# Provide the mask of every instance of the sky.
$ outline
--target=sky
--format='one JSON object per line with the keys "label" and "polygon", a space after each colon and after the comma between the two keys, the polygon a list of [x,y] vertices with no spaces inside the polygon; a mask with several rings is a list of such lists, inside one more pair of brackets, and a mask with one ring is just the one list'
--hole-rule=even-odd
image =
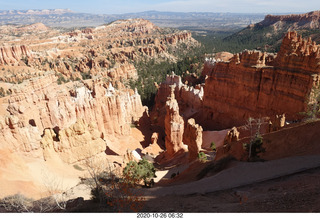
{"label": "sky", "polygon": [[147,11],[152,10],[178,12],[221,12],[244,13],[278,13],[299,12],[303,13],[316,10],[320,10],[320,0],[130,0],[51,0],[0,0],[0,10],[17,10],[40,9],[55,9],[59,8],[64,9],[70,9],[77,12],[81,12],[99,14],[116,14]]}

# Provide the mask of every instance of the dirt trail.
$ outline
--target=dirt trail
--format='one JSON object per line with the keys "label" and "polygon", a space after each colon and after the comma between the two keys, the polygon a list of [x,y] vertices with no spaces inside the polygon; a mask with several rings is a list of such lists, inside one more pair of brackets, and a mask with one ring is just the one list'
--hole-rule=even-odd
{"label": "dirt trail", "polygon": [[193,182],[181,185],[166,187],[157,187],[145,190],[145,196],[152,197],[157,197],[169,195],[174,195],[203,194],[223,190],[229,189],[250,184],[264,181],[296,173],[313,168],[320,167],[320,155],[312,155],[310,156],[305,156],[293,157],[276,160],[265,162],[240,162],[235,166],[219,173],[211,177],[209,177]]}

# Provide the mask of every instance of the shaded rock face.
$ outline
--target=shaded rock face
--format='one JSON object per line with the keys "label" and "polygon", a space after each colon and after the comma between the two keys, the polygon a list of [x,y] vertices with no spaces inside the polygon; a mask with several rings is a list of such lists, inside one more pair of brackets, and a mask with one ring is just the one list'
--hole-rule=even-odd
{"label": "shaded rock face", "polygon": [[198,155],[199,151],[200,152],[202,144],[202,133],[203,131],[201,126],[197,124],[193,118],[189,119],[186,125],[183,136],[183,141],[187,146],[188,144],[189,157],[189,161],[191,161],[197,159]]}
{"label": "shaded rock face", "polygon": [[179,151],[184,148],[183,145],[183,141],[184,125],[184,121],[182,117],[180,116],[179,111],[179,107],[174,95],[174,93],[172,92],[166,103],[166,110],[167,112],[165,118],[165,133],[166,135],[165,140],[166,152],[168,156],[172,156]]}
{"label": "shaded rock face", "polygon": [[317,47],[314,42],[301,41],[295,33],[289,32],[284,39],[279,54],[272,60],[269,55],[258,52],[245,52],[234,56],[230,62],[217,62],[209,73],[205,83],[203,102],[204,112],[205,118],[201,121],[212,121],[205,124],[206,128],[216,128],[223,129],[244,124],[247,118],[252,117],[257,118],[265,116],[271,117],[285,113],[287,120],[295,120],[300,118],[298,113],[306,111],[306,98],[310,92],[312,87],[319,79],[320,70],[319,65],[320,57],[316,49]]}
{"label": "shaded rock face", "polygon": [[[40,142],[42,138],[54,138],[67,148],[71,148],[78,146],[74,138],[82,142],[92,140],[95,142],[99,138],[108,138],[108,136],[118,136],[129,135],[131,131],[130,125],[133,121],[137,121],[142,115],[145,109],[142,105],[139,94],[130,90],[117,90],[113,88],[111,84],[107,84],[101,80],[92,80],[85,83],[79,82],[75,82],[63,85],[56,85],[56,78],[53,74],[49,74],[36,79],[30,80],[16,86],[13,90],[13,94],[7,98],[7,102],[2,107],[6,108],[7,114],[0,117],[0,134],[2,141],[2,146],[7,146],[16,151],[27,152],[36,152],[40,153]],[[62,152],[65,149],[64,146],[54,146],[55,150]],[[69,162],[74,162],[74,158],[63,158]],[[56,137],[52,135],[53,129]],[[69,129],[72,125],[71,133]],[[89,132],[91,135],[84,134]],[[81,122],[77,121],[81,118]]]}

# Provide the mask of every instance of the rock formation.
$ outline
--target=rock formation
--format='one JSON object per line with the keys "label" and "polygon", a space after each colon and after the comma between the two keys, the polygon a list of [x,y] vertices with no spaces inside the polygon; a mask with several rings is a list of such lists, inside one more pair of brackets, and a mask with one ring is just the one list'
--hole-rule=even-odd
{"label": "rock formation", "polygon": [[164,127],[163,121],[166,114],[165,105],[167,99],[171,94],[171,87],[174,86],[174,92],[175,98],[179,104],[179,109],[182,116],[186,119],[193,117],[198,111],[202,109],[203,87],[202,85],[194,87],[183,84],[181,80],[181,77],[173,74],[171,75],[167,75],[166,80],[159,86],[157,94],[155,98],[155,105],[152,112],[150,113],[150,117],[153,123]]}
{"label": "rock formation", "polygon": [[28,58],[32,57],[31,50],[30,52],[29,48],[23,45],[19,46],[5,47],[0,47],[0,65],[18,65],[21,59],[24,58]]}
{"label": "rock formation", "polygon": [[250,52],[246,51],[240,54],[236,54],[230,62],[216,62],[210,73],[204,73],[208,75],[205,84],[203,102],[204,111],[203,115],[207,117],[202,119],[212,121],[210,124],[206,121],[205,128],[217,128],[221,129],[244,124],[248,117],[260,118],[258,117],[279,115],[285,113],[288,121],[299,119],[298,113],[306,111],[306,98],[310,92],[313,85],[318,79],[320,71],[318,51],[315,43],[300,40],[295,33],[289,32],[284,39],[281,49],[273,61],[270,55],[257,52]]}
{"label": "rock formation", "polygon": [[189,157],[189,161],[193,161],[194,160],[198,157],[198,153],[200,152],[202,144],[202,133],[203,131],[201,126],[195,123],[195,120],[192,118],[188,120],[184,131],[183,138],[183,144],[184,142],[187,146],[188,144]]}
{"label": "rock formation", "polygon": [[[57,85],[55,76],[51,73],[37,79],[33,79],[25,82],[13,88],[13,93],[7,100],[5,107],[8,113],[1,118],[0,134],[2,139],[2,146],[7,146],[12,148],[17,151],[30,152],[39,151],[40,147],[41,135],[50,139],[59,138],[60,143],[68,148],[72,148],[79,143],[74,143],[72,139],[78,139],[83,138],[83,141],[90,139],[94,142],[98,137],[103,139],[109,136],[118,136],[130,134],[132,121],[137,121],[145,110],[142,106],[139,94],[129,90],[124,90],[120,91],[113,88],[111,84],[107,85],[103,81],[98,79],[89,81],[85,84],[79,82],[63,85]],[[89,131],[91,135],[83,135],[80,127],[85,127]],[[64,158],[70,162],[74,162],[74,159]],[[47,130],[53,130],[57,136],[53,136],[51,131]],[[77,121],[81,118],[83,122]],[[54,149],[59,151],[59,147]]]}
{"label": "rock formation", "polygon": [[240,134],[237,129],[238,128],[234,127],[232,129],[228,131],[224,141],[224,145],[228,145],[232,143],[230,142],[234,142],[239,140],[239,136]]}
{"label": "rock formation", "polygon": [[310,75],[315,74],[320,74],[320,47],[314,42],[309,38],[308,40],[304,39],[295,32],[288,32],[284,38],[282,42],[280,50],[277,55],[274,66],[279,69],[288,71],[297,72],[304,74],[306,73]]}
{"label": "rock formation", "polygon": [[165,131],[166,135],[165,139],[166,153],[171,157],[176,153],[184,149],[183,141],[184,125],[184,121],[182,117],[180,116],[179,111],[179,107],[177,102],[173,91],[174,87],[173,86],[171,94],[166,103],[166,110],[167,112],[165,118]]}
{"label": "rock formation", "polygon": [[[5,77],[8,71],[0,72],[0,80],[8,82],[12,82],[13,78],[17,78],[15,82],[30,78],[30,72],[36,70],[40,75],[47,71],[54,71],[62,74],[64,78],[73,80],[80,79],[87,79],[91,77],[98,76],[108,77],[112,80],[116,81],[120,80],[133,79],[137,78],[137,72],[135,68],[132,64],[132,61],[147,60],[154,58],[161,60],[170,60],[175,61],[177,58],[169,51],[179,48],[183,45],[186,45],[188,49],[198,47],[199,43],[192,38],[191,33],[186,31],[170,32],[159,28],[149,21],[142,19],[130,19],[116,21],[110,24],[83,30],[77,30],[67,33],[62,33],[56,30],[49,30],[45,26],[40,24],[19,27],[11,27],[9,31],[0,30],[7,38],[0,39],[0,43],[6,44],[9,42],[16,46],[16,39],[25,46],[3,47],[0,51],[0,65],[8,66],[6,65],[24,66],[14,70],[9,78]],[[23,28],[31,34],[21,37],[13,37],[11,33],[14,32],[23,34]]]}
{"label": "rock formation", "polygon": [[266,15],[264,20],[262,22],[258,23],[258,25],[269,26],[269,25],[273,25],[278,22],[295,24],[296,28],[296,29],[305,28],[309,28],[314,29],[319,28],[320,22],[320,11],[313,11],[308,13],[302,14],[280,15]]}
{"label": "rock formation", "polygon": [[76,123],[65,129],[61,130],[57,133],[54,129],[45,129],[44,134],[40,142],[40,145],[43,150],[43,156],[45,160],[50,159],[54,154],[52,153],[58,153],[59,157],[66,163],[70,164],[88,159],[98,154],[103,153],[106,149],[106,144],[102,137],[101,133],[97,129],[96,124],[92,121],[89,125],[83,120],[79,118]]}

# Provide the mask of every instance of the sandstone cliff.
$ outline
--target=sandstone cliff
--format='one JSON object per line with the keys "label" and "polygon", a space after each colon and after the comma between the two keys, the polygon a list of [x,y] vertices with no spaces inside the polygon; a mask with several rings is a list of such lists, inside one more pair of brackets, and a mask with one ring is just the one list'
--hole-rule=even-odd
{"label": "sandstone cliff", "polygon": [[0,65],[17,65],[19,64],[21,59],[24,58],[28,58],[32,57],[32,54],[28,47],[27,47],[23,45],[19,46],[5,47],[0,47]]}
{"label": "sandstone cliff", "polygon": [[25,152],[32,152],[39,153],[41,137],[45,134],[45,130],[49,129],[53,130],[60,142],[68,148],[76,145],[69,142],[65,138],[70,134],[64,134],[60,131],[68,128],[76,123],[79,119],[83,119],[83,123],[89,124],[89,128],[96,130],[99,134],[95,133],[94,138],[108,138],[108,136],[114,136],[129,135],[131,130],[130,124],[140,118],[145,109],[142,106],[139,94],[129,90],[117,90],[110,84],[108,85],[99,79],[88,81],[86,84],[79,82],[70,83],[65,85],[57,85],[55,75],[51,73],[41,77],[25,82],[12,88],[13,94],[7,99],[7,103],[2,106],[8,110],[6,114],[1,116],[0,134],[3,141],[2,147],[7,146],[16,151]]}
{"label": "sandstone cliff", "polygon": [[290,23],[295,26],[295,29],[304,28],[309,28],[314,29],[319,28],[320,18],[320,11],[313,11],[308,13],[302,14],[280,15],[266,15],[265,19],[261,22],[257,24],[259,25],[266,26],[273,25],[278,22],[289,23]]}
{"label": "sandstone cliff", "polygon": [[203,125],[207,128],[226,128],[243,124],[247,118],[252,117],[258,118],[258,117],[279,115],[285,113],[287,121],[299,119],[299,112],[304,112],[306,109],[306,98],[310,92],[314,82],[318,81],[318,76],[320,72],[318,51],[315,43],[300,40],[296,33],[289,32],[284,39],[281,50],[274,60],[272,55],[265,54],[257,52],[250,52],[246,51],[235,55],[230,62],[217,62],[209,73],[205,83],[203,102],[204,112]]}

